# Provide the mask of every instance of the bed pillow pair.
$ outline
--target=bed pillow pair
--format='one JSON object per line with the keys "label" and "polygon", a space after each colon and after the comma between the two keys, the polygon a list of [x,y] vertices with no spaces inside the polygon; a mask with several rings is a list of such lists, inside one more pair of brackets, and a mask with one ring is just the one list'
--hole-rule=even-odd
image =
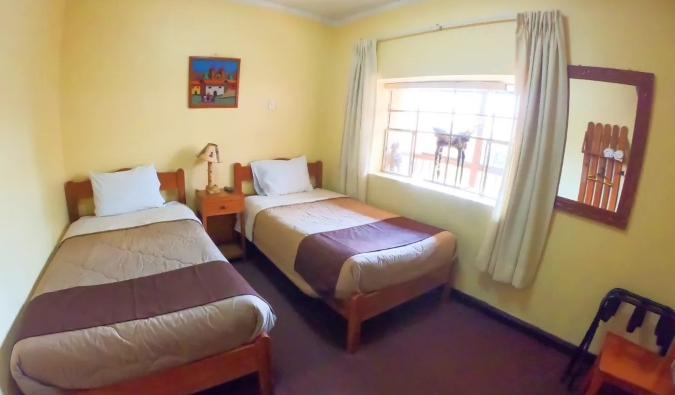
{"label": "bed pillow pair", "polygon": [[100,217],[118,215],[163,206],[165,201],[160,192],[160,182],[154,165],[136,167],[130,170],[111,173],[90,173],[90,177],[94,194],[95,214]]}
{"label": "bed pillow pair", "polygon": [[252,162],[251,165],[253,175],[254,187],[257,194],[263,196],[276,196],[309,191],[313,189],[310,179],[307,166],[307,161],[305,155],[298,158],[287,160],[267,160]]}

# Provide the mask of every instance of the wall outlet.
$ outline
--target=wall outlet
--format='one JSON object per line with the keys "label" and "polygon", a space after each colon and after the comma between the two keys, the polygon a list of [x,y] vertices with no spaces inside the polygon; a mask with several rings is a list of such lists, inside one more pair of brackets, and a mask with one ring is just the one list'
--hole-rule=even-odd
{"label": "wall outlet", "polygon": [[274,111],[276,108],[276,102],[273,100],[269,100],[268,103],[268,110],[270,111]]}

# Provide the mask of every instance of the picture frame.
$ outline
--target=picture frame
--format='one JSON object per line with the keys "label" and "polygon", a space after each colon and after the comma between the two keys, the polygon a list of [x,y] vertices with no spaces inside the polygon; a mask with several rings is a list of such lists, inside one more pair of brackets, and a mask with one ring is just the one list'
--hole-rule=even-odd
{"label": "picture frame", "polygon": [[241,69],[241,59],[237,58],[211,57],[205,57],[189,56],[188,101],[188,108],[238,108],[239,100],[239,84]]}

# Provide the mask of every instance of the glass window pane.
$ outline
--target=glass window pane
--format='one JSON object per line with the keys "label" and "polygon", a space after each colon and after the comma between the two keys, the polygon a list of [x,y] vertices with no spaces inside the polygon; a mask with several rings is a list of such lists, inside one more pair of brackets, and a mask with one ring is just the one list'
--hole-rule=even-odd
{"label": "glass window pane", "polygon": [[456,173],[451,175],[453,177],[452,181],[453,185],[460,187],[462,189],[477,192],[478,190],[480,178],[479,170],[480,152],[483,142],[479,140],[473,139],[465,140],[457,139],[454,140],[456,147],[464,147],[463,152],[463,163],[461,158],[462,152],[458,148],[453,148],[451,155],[451,160],[454,160],[460,167]]}
{"label": "glass window pane", "polygon": [[476,137],[489,138],[491,134],[493,125],[493,118],[481,116],[474,117],[474,124],[473,131],[471,135],[472,137]]}
{"label": "glass window pane", "polygon": [[444,148],[441,153],[440,162],[435,168],[435,157],[438,139],[435,133],[425,133],[421,132],[417,134],[415,150],[414,167],[412,177],[417,179],[431,181],[435,179],[434,173],[442,170],[442,174],[444,174],[444,168],[446,161],[448,148]]}
{"label": "glass window pane", "polygon": [[461,189],[467,191],[477,194],[480,194],[480,190],[482,185],[483,172],[476,168],[470,168],[465,163],[465,168],[462,176],[462,180]]}
{"label": "glass window pane", "polygon": [[453,90],[431,89],[423,89],[420,98],[420,111],[443,112],[452,112],[454,104],[455,95]]}
{"label": "glass window pane", "polygon": [[417,111],[419,103],[420,91],[419,89],[399,89],[390,91],[392,95],[391,100],[391,108],[396,110],[400,110]]}
{"label": "glass window pane", "polygon": [[492,173],[488,172],[484,190],[482,195],[496,200],[499,196],[499,194],[503,177]]}
{"label": "glass window pane", "polygon": [[504,144],[486,142],[483,150],[481,164],[483,168],[487,167],[487,172],[482,195],[493,199],[497,199],[499,194],[504,173],[508,151],[508,146]]}
{"label": "glass window pane", "polygon": [[483,99],[483,93],[475,91],[465,90],[456,90],[456,100],[455,113],[464,114],[479,114],[481,111],[481,107]]}
{"label": "glass window pane", "polygon": [[479,116],[471,115],[454,115],[452,124],[452,135],[469,135],[473,136],[480,129],[484,123],[484,118]]}
{"label": "glass window pane", "polygon": [[514,93],[500,92],[492,92],[488,94],[485,113],[488,115],[494,115],[500,117],[506,117],[510,118],[514,117],[516,102]]}
{"label": "glass window pane", "polygon": [[399,129],[415,131],[417,124],[417,112],[396,112],[392,111],[390,114],[389,124],[389,128],[394,129]]}
{"label": "glass window pane", "polygon": [[443,177],[443,183],[449,186],[458,187],[460,186],[455,184],[455,177],[458,173],[458,169],[456,160],[456,156],[454,156],[449,159],[447,167],[447,171],[445,171],[445,167],[443,168],[445,172],[440,175]]}
{"label": "glass window pane", "polygon": [[479,163],[481,150],[483,146],[483,141],[471,138],[466,142],[464,152],[465,150],[465,163],[473,163],[475,158],[476,165]]}
{"label": "glass window pane", "polygon": [[492,139],[506,142],[510,142],[513,131],[514,123],[513,119],[497,118],[494,119]]}
{"label": "glass window pane", "polygon": [[385,154],[383,166],[383,171],[406,176],[410,176],[410,161],[411,157],[413,133],[405,132],[401,132],[388,130],[387,134]]}
{"label": "glass window pane", "polygon": [[435,132],[433,128],[439,128],[449,132],[452,121],[452,114],[448,113],[438,113],[420,112],[419,115],[418,131]]}
{"label": "glass window pane", "polygon": [[417,136],[416,147],[416,153],[431,154],[429,155],[435,154],[438,139],[435,133],[424,133],[420,132]]}
{"label": "glass window pane", "polygon": [[[400,89],[391,91],[391,108],[383,161],[383,171],[458,188],[493,199],[498,198],[507,162],[508,146],[514,130],[514,119],[517,103],[515,94],[511,92],[459,89]],[[445,130],[446,134],[435,133],[434,128]],[[463,162],[458,156],[463,151]],[[413,153],[413,140],[415,145]]]}
{"label": "glass window pane", "polygon": [[496,169],[500,170],[500,176],[506,167],[507,162],[508,150],[508,146],[503,144],[495,143],[491,143],[489,149],[489,164],[488,166],[490,170]]}

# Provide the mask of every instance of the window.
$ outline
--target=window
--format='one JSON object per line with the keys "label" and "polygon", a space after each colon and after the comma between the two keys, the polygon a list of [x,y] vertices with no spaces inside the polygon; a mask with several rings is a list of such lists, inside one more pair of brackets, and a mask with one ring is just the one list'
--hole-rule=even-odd
{"label": "window", "polygon": [[513,91],[506,83],[476,82],[442,82],[434,83],[424,82],[420,83],[406,83],[384,84],[389,95],[388,118],[382,167],[384,172],[470,192],[493,201],[498,198],[506,165],[508,150],[514,127],[517,100]]}

